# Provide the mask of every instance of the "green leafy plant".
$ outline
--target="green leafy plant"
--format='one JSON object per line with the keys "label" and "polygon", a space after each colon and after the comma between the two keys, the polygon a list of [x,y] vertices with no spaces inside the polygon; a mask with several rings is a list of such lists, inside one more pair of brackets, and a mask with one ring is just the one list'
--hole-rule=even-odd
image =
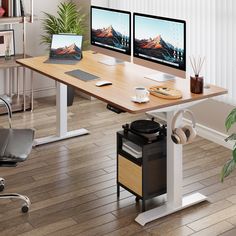
{"label": "green leafy plant", "polygon": [[[235,141],[235,142],[232,153],[232,158],[226,162],[222,169],[221,174],[221,181],[223,182],[226,177],[230,175],[235,168],[236,166],[236,133],[232,133],[229,137],[225,139],[226,142],[231,141]],[[225,122],[225,126],[227,131],[228,132],[232,126],[236,123],[236,108],[232,110],[228,116]]]}
{"label": "green leafy plant", "polygon": [[[86,31],[86,25],[85,23],[86,15],[81,13],[81,9],[77,9],[77,8],[76,4],[70,1],[66,1],[68,2],[64,2],[60,3],[58,7],[57,16],[44,12],[45,17],[46,18],[42,19],[42,22],[44,33],[41,37],[41,43],[47,45],[49,49],[51,44],[51,40],[52,34],[69,33],[77,34],[80,35],[84,35]],[[85,45],[88,42],[84,42],[84,47]]]}

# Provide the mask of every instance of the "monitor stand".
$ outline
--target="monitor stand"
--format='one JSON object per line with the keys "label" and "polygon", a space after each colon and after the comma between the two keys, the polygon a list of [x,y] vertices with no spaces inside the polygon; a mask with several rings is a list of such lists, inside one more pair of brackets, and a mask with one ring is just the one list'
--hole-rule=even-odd
{"label": "monitor stand", "polygon": [[107,59],[101,60],[99,60],[99,62],[108,66],[114,66],[120,64],[124,64],[124,61],[116,58],[112,58],[112,57]]}
{"label": "monitor stand", "polygon": [[168,74],[163,74],[157,73],[159,74],[152,74],[145,76],[145,78],[159,82],[165,82],[171,80],[175,80],[175,76]]}

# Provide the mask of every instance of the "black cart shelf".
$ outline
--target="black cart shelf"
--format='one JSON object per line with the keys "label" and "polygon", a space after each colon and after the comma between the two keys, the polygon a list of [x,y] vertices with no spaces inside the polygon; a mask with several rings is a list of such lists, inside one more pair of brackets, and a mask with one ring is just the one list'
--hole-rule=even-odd
{"label": "black cart shelf", "polygon": [[[136,201],[142,200],[142,211],[145,211],[145,201],[147,200],[166,193],[166,137],[161,137],[151,143],[148,142],[147,139],[139,136],[130,132],[119,131],[117,134],[117,196],[120,197],[120,186],[127,190],[136,196]],[[140,147],[142,151],[141,157],[137,158],[131,154],[123,150],[123,143],[129,141]]]}

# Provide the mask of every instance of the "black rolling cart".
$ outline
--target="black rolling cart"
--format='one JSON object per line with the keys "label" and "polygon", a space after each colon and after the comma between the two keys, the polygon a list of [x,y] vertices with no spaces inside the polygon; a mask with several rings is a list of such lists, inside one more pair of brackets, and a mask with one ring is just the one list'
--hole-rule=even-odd
{"label": "black rolling cart", "polygon": [[132,124],[123,126],[124,130],[117,132],[117,196],[120,197],[120,186],[127,190],[136,196],[136,201],[142,200],[142,211],[145,211],[145,201],[147,200],[166,193],[166,126],[161,126],[157,123],[159,128],[155,132],[154,134],[144,134],[132,129]]}

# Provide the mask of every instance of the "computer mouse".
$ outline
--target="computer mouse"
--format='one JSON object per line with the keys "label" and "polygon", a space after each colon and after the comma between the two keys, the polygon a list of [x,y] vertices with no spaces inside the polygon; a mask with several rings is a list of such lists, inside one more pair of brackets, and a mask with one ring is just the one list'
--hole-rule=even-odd
{"label": "computer mouse", "polygon": [[109,81],[101,80],[103,81],[98,81],[96,84],[97,87],[107,86],[108,85],[112,85],[112,83],[113,82]]}

